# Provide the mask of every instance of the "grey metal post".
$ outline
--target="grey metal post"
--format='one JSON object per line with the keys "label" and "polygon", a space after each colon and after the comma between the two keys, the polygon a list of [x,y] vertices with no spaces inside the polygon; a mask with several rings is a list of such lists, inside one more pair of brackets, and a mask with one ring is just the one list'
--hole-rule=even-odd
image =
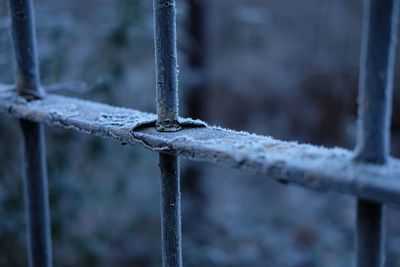
{"label": "grey metal post", "polygon": [[177,121],[178,115],[178,81],[176,37],[176,17],[175,0],[154,0],[153,4],[154,12],[155,36],[155,51],[157,94],[157,113],[158,117],[157,124],[157,129],[160,131],[175,131],[179,129],[179,125]]}
{"label": "grey metal post", "polygon": [[161,223],[162,235],[162,267],[181,267],[182,265],[181,230],[181,221],[180,198],[180,186],[179,159],[175,156],[160,153],[161,185],[161,217],[162,225]]}
{"label": "grey metal post", "polygon": [[[25,120],[20,120],[23,142],[23,149],[24,155],[23,168],[28,227],[29,262],[29,266],[34,267],[52,267],[52,256],[51,241],[49,208],[47,182],[47,174],[45,156],[45,151],[44,130],[41,124]],[[24,96],[28,101],[33,101],[44,96],[44,91],[41,89],[36,44],[33,4],[31,0],[9,0],[9,4],[11,19],[11,30],[15,56],[16,68],[16,88],[20,95]]]}
{"label": "grey metal post", "polygon": [[[391,109],[394,65],[395,56],[399,0],[365,0],[365,10],[363,26],[362,53],[361,51],[358,109],[359,116],[358,123],[358,136],[355,154],[355,161],[362,163],[385,164],[389,154]],[[359,199],[357,205],[357,220],[356,263],[357,267],[384,267],[384,242],[385,238],[384,215],[384,208],[380,203]]]}
{"label": "grey metal post", "polygon": [[[177,67],[176,28],[176,17],[175,0],[154,0],[153,5],[154,13],[155,35],[156,82],[157,86],[157,112],[158,118],[156,125],[158,131],[167,132],[176,131],[180,129],[178,121],[178,90]],[[162,242],[162,267],[182,267],[181,233],[180,189],[179,160],[177,156],[160,153],[161,187],[161,220]]]}

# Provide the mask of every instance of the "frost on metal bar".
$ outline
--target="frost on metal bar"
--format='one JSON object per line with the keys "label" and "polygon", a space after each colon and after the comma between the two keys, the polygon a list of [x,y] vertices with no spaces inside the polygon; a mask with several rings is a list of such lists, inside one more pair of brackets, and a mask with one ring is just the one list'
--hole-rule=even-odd
{"label": "frost on metal bar", "polygon": [[175,153],[187,158],[248,170],[268,176],[282,182],[296,183],[315,190],[328,190],[351,194],[363,198],[395,205],[400,204],[400,159],[389,158],[387,164],[381,166],[372,164],[354,163],[352,159],[352,152],[338,148],[331,149],[291,142],[284,142],[268,137],[207,126],[203,127],[201,123],[194,121],[182,119],[183,129],[177,132],[159,132],[153,127],[157,117],[153,114],[60,96],[48,94],[44,99],[29,102],[9,90],[0,90],[0,109],[4,112],[17,117],[75,130],[89,134],[117,139],[119,142],[142,146],[154,151],[171,153]]}

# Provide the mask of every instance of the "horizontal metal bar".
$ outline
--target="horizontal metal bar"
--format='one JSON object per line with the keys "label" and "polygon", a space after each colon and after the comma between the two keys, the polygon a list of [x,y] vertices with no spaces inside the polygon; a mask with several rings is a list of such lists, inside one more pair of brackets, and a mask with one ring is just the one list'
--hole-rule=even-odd
{"label": "horizontal metal bar", "polygon": [[113,138],[124,144],[130,144],[142,146],[154,151],[172,153],[191,159],[205,161],[260,173],[282,182],[295,183],[316,190],[329,190],[353,195],[363,198],[395,205],[400,204],[400,159],[389,158],[385,165],[379,165],[356,163],[352,160],[353,155],[351,151],[338,148],[327,148],[276,140],[270,137],[257,135],[208,126],[202,127],[200,122],[181,118],[182,128],[179,132],[158,132],[154,126],[157,116],[153,114],[66,97],[49,94],[43,99],[29,102],[18,96],[10,90],[0,90],[0,110],[16,117],[44,123],[53,126],[59,126],[98,136]]}

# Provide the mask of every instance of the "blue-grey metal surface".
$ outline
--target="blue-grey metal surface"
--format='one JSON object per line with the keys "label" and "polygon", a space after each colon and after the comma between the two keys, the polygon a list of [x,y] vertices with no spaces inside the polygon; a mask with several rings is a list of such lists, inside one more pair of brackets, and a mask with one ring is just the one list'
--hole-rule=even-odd
{"label": "blue-grey metal surface", "polygon": [[[270,137],[225,129],[211,126],[201,127],[201,122],[181,119],[182,129],[176,132],[158,132],[154,126],[157,116],[154,114],[66,97],[49,94],[43,99],[29,102],[18,96],[11,90],[0,90],[0,111],[16,117],[44,123],[92,135],[116,139],[119,143],[137,145],[155,151],[175,154],[189,159],[209,162],[214,164],[227,166],[262,174],[269,178],[275,179],[282,182],[298,184],[308,188],[320,191],[334,191],[349,194],[363,198],[398,206],[400,205],[400,159],[388,158],[386,165],[381,165],[358,163],[353,160],[353,152],[339,148],[328,148],[277,140]],[[6,89],[10,86],[0,86]]]}
{"label": "blue-grey metal surface", "polygon": [[173,131],[180,127],[177,122],[178,114],[178,79],[176,37],[176,5],[175,0],[154,0],[153,3],[154,16],[155,60],[156,67],[157,111],[158,118],[157,123],[157,128],[162,131]]}
{"label": "blue-grey metal surface", "polygon": [[[156,70],[157,106],[157,116],[156,127],[159,132],[172,132],[180,130],[180,126],[178,122],[178,93],[176,31],[176,5],[175,0],[153,0],[154,17]],[[182,267],[181,227],[180,204],[180,188],[179,159],[177,156],[160,153],[159,164],[161,172],[161,198],[162,264],[163,267]]]}
{"label": "blue-grey metal surface", "polygon": [[[364,18],[362,48],[360,64],[360,83],[358,103],[359,108],[358,131],[357,147],[355,153],[355,161],[374,164],[385,164],[389,155],[390,141],[390,127],[393,79],[394,70],[399,0],[366,0]],[[384,206],[379,203],[359,198],[357,205],[356,266],[361,267],[384,267],[385,255],[384,250],[385,230],[384,217],[385,213]],[[382,184],[386,178],[375,178]]]}
{"label": "blue-grey metal surface", "polygon": [[[47,183],[47,175],[45,155],[44,129],[42,124],[22,119],[20,122],[22,132],[23,154],[23,171],[25,191],[26,209],[28,225],[28,243],[29,265],[32,267],[48,267],[52,266],[52,256],[50,222]],[[15,56],[16,72],[16,91],[28,101],[43,98],[44,92],[41,87],[36,45],[35,29],[33,4],[31,0],[9,0],[11,22],[12,38]]]}

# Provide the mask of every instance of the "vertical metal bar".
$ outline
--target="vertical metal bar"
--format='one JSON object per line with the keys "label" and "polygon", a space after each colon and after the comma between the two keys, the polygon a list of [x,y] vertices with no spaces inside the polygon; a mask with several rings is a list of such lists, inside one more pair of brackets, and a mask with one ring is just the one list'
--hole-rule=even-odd
{"label": "vertical metal bar", "polygon": [[377,163],[384,164],[389,153],[390,132],[389,132],[391,112],[391,107],[393,80],[397,29],[398,8],[399,0],[366,0],[363,30],[363,38],[360,67],[360,89],[358,102],[359,106],[358,144],[356,150],[356,160],[364,162]]}
{"label": "vertical metal bar", "polygon": [[384,247],[385,241],[385,230],[384,219],[385,211],[383,206],[379,203],[359,199],[357,202],[357,207],[356,224],[357,228],[356,235],[357,240],[356,249],[356,255],[357,267],[383,267],[385,259]]}
{"label": "vertical metal bar", "polygon": [[[157,111],[158,119],[156,125],[158,131],[176,131],[180,129],[178,121],[178,91],[177,68],[176,27],[176,17],[175,0],[153,0],[155,32],[155,47],[156,69],[157,97]],[[161,172],[161,220],[162,242],[162,267],[182,267],[181,232],[180,190],[179,159],[175,156],[160,153],[159,163]]]}
{"label": "vertical metal bar", "polygon": [[162,267],[178,267],[182,266],[181,235],[180,191],[179,170],[179,159],[175,156],[160,153],[161,185],[161,217],[162,222],[161,226],[162,232]]}
{"label": "vertical metal bar", "polygon": [[[49,207],[47,185],[47,174],[45,158],[45,151],[44,130],[41,124],[36,123],[24,120],[20,120],[23,142],[23,150],[24,154],[23,167],[28,227],[28,240],[29,266],[34,267],[52,267],[52,258],[50,224]],[[11,30],[15,55],[16,69],[16,86],[19,94],[23,96],[29,101],[40,98],[44,96],[44,92],[40,85],[40,80],[36,46],[35,30],[33,8],[33,4],[31,0],[9,0],[9,4],[11,19]]]}
{"label": "vertical metal bar", "polygon": [[[357,147],[355,153],[355,161],[374,164],[385,164],[389,153],[391,108],[393,80],[395,56],[399,0],[365,0],[365,10],[363,26],[363,39],[360,66],[360,83],[358,103],[359,110]],[[357,230],[356,253],[356,266],[361,267],[383,267],[385,258],[384,253],[385,229],[384,224],[384,208],[380,203],[359,199],[357,205],[357,217],[356,222]]]}
{"label": "vertical metal bar", "polygon": [[157,129],[160,131],[175,131],[179,129],[179,124],[177,123],[178,111],[178,90],[177,67],[176,29],[176,17],[175,0],[153,0],[155,32],[155,49],[156,71],[157,95],[157,113],[158,117],[157,124]]}
{"label": "vertical metal bar", "polygon": [[16,66],[15,76],[18,93],[30,99],[43,97],[44,92],[40,84],[40,78],[37,55],[35,30],[35,26],[33,4],[31,0],[9,0],[9,4],[11,19],[11,31],[14,49]]}
{"label": "vertical metal bar", "polygon": [[47,172],[45,164],[45,155],[44,151],[45,147],[44,134],[43,126],[39,124],[21,119],[20,123],[23,135],[24,163],[25,195],[28,221],[29,255],[29,266],[34,267],[52,267],[52,257],[49,207],[47,185]]}

